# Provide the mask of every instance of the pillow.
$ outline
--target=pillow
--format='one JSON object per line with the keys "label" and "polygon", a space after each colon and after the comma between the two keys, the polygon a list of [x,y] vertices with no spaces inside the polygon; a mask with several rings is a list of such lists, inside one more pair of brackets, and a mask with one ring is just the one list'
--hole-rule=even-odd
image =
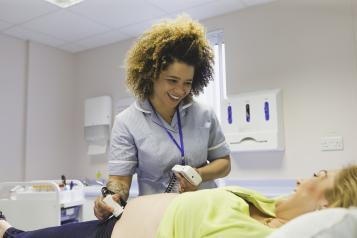
{"label": "pillow", "polygon": [[298,217],[292,220],[283,226],[272,233],[268,238],[331,238],[335,237],[342,238],[357,238],[357,208],[330,208],[322,210],[305,214]]}

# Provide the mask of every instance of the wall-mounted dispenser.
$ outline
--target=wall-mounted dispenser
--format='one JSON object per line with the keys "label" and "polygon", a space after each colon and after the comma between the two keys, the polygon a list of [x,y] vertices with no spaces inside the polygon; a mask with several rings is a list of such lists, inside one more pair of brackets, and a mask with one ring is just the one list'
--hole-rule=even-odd
{"label": "wall-mounted dispenser", "polygon": [[98,97],[89,98],[85,100],[85,107],[84,130],[85,139],[88,144],[88,155],[94,155],[105,154],[106,152],[110,136],[112,116],[112,100],[110,96],[102,96]]}
{"label": "wall-mounted dispenser", "polygon": [[282,110],[282,92],[279,88],[275,90],[267,90],[228,96],[228,99],[224,100],[221,109],[221,114],[222,126],[224,133],[232,151],[237,152],[262,151],[283,151],[285,146],[284,141],[283,113]]}

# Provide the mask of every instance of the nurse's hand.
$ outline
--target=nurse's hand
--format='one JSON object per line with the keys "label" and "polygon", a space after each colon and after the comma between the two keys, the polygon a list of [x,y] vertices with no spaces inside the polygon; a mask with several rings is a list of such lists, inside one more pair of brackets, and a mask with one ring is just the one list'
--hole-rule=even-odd
{"label": "nurse's hand", "polygon": [[179,188],[179,192],[181,193],[190,191],[194,191],[198,190],[198,186],[196,186],[192,184],[181,175],[179,173],[175,173],[175,174],[179,181],[180,186]]}
{"label": "nurse's hand", "polygon": [[[104,197],[102,196],[98,196],[95,201],[94,204],[94,213],[96,217],[100,220],[103,220],[109,217],[112,213],[114,209],[110,206],[109,206],[103,201]],[[119,201],[119,194],[116,194],[112,196],[113,200],[118,201]]]}

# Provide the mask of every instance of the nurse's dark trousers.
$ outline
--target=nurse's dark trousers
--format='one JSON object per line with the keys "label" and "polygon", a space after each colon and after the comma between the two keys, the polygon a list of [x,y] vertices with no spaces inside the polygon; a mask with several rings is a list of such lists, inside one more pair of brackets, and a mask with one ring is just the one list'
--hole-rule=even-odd
{"label": "nurse's dark trousers", "polygon": [[23,231],[12,227],[7,230],[2,238],[110,238],[115,224],[118,218],[113,217],[105,221],[98,220],[68,224],[60,226],[52,227],[31,231]]}

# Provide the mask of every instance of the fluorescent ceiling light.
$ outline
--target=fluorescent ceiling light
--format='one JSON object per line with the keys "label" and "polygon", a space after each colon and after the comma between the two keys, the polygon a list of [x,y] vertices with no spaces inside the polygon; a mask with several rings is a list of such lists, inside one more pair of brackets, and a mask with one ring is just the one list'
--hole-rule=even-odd
{"label": "fluorescent ceiling light", "polygon": [[56,5],[62,8],[66,8],[81,2],[84,0],[44,0],[46,1]]}

